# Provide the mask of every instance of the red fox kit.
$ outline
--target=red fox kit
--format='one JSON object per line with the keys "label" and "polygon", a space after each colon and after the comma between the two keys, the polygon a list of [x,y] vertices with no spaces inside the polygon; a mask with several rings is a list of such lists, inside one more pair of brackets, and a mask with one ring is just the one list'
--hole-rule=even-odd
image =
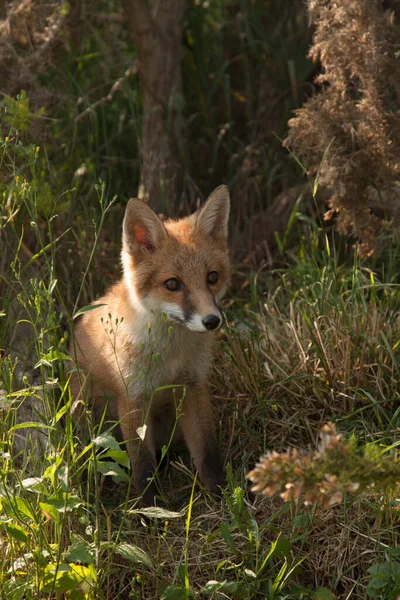
{"label": "red fox kit", "polygon": [[217,305],[229,284],[229,263],[227,243],[227,230],[229,211],[229,195],[226,186],[221,186],[212,193],[203,208],[185,219],[162,222],[147,204],[137,199],[128,202],[123,223],[122,250],[123,278],[93,304],[103,305],[85,313],[76,327],[74,348],[80,373],[74,373],[71,383],[73,395],[77,400],[85,389],[95,406],[107,402],[111,413],[120,423],[132,466],[134,488],[145,503],[153,502],[154,484],[148,484],[156,465],[156,453],[170,438],[179,408],[175,437],[183,437],[203,483],[210,492],[218,494],[224,481],[209,395],[207,390],[216,332],[222,324],[222,315]]}

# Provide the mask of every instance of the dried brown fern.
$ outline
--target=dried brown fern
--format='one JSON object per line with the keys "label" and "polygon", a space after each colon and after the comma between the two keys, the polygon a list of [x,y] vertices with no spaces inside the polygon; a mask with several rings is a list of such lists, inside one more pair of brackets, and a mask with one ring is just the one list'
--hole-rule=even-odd
{"label": "dried brown fern", "polygon": [[[400,212],[400,195],[392,191],[400,171],[400,61],[397,57],[399,34],[399,27],[392,12],[384,10],[379,0],[308,0],[308,8],[315,30],[310,56],[315,60],[320,60],[323,70],[315,82],[321,86],[321,91],[296,112],[296,117],[289,122],[290,131],[286,142],[300,158],[311,173],[315,175],[319,169],[319,184],[329,189],[329,209],[326,219],[338,212],[337,226],[340,230],[354,234],[361,240],[360,253],[366,255],[373,253],[376,241],[376,233],[388,214],[394,216]],[[383,210],[379,216],[371,213],[371,199],[378,189]],[[386,196],[391,204],[385,205]]]}

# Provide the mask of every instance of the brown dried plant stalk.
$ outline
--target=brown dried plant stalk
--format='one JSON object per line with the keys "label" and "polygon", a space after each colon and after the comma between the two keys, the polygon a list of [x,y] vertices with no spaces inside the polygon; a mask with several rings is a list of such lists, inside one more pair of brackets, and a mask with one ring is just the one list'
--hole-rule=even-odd
{"label": "brown dried plant stalk", "polygon": [[[374,251],[377,231],[384,223],[387,216],[400,216],[400,196],[395,185],[400,169],[400,95],[399,25],[393,13],[383,8],[380,0],[308,0],[308,11],[315,28],[310,57],[321,62],[322,70],[316,81],[322,90],[308,100],[289,123],[289,136],[285,142],[301,160],[312,176],[318,172],[319,184],[329,191],[329,210],[326,215],[326,220],[338,213],[337,225],[340,230],[356,235],[361,241],[359,249],[362,255],[369,255]],[[371,206],[380,207],[374,216],[371,212]]]}
{"label": "brown dried plant stalk", "polygon": [[337,433],[334,423],[328,423],[322,427],[320,434],[321,441],[318,450],[303,453],[296,449],[290,449],[284,453],[268,452],[246,477],[254,484],[251,491],[271,496],[279,492],[285,502],[302,497],[306,506],[320,501],[325,509],[343,501],[345,494],[385,494],[394,489],[398,489],[400,484],[400,461],[391,454],[383,454],[376,444],[371,444],[364,447],[363,452],[358,452],[354,440],[344,441],[342,435]]}

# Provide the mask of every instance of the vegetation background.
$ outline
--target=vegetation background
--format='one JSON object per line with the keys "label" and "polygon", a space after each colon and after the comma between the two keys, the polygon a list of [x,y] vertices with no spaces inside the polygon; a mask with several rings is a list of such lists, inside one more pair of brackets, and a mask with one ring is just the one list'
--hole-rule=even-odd
{"label": "vegetation background", "polygon": [[[0,141],[0,528],[0,597],[14,600],[48,598],[300,598],[318,600],[340,598],[396,598],[400,597],[399,492],[398,434],[400,429],[399,159],[399,2],[372,0],[231,0],[148,2],[144,0],[18,0],[0,5],[1,136]],[[120,225],[128,197],[139,194],[159,212],[172,216],[188,214],[221,182],[229,185],[232,198],[231,241],[234,285],[226,304],[227,320],[212,381],[219,435],[229,478],[223,504],[214,502],[200,487],[185,456],[171,456],[169,469],[160,473],[166,509],[140,511],[129,493],[128,457],[107,428],[94,428],[88,413],[86,432],[78,432],[72,423],[66,351],[75,316],[119,276]],[[263,453],[276,451],[262,462],[264,495],[249,500],[245,476]],[[333,420],[337,430],[327,429],[317,450],[320,426]]]}

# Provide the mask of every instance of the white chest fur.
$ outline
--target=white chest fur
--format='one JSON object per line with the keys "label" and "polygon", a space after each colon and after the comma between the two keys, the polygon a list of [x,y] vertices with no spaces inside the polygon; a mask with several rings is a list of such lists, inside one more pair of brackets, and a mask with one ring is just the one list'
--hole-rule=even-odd
{"label": "white chest fur", "polygon": [[143,323],[141,328],[135,327],[134,331],[125,330],[125,335],[129,337],[128,351],[130,356],[123,376],[129,387],[130,395],[146,394],[151,393],[164,386],[173,385],[185,385],[192,382],[204,382],[209,374],[212,357],[213,335],[209,333],[197,333],[189,330],[182,325],[171,323],[160,317]]}

